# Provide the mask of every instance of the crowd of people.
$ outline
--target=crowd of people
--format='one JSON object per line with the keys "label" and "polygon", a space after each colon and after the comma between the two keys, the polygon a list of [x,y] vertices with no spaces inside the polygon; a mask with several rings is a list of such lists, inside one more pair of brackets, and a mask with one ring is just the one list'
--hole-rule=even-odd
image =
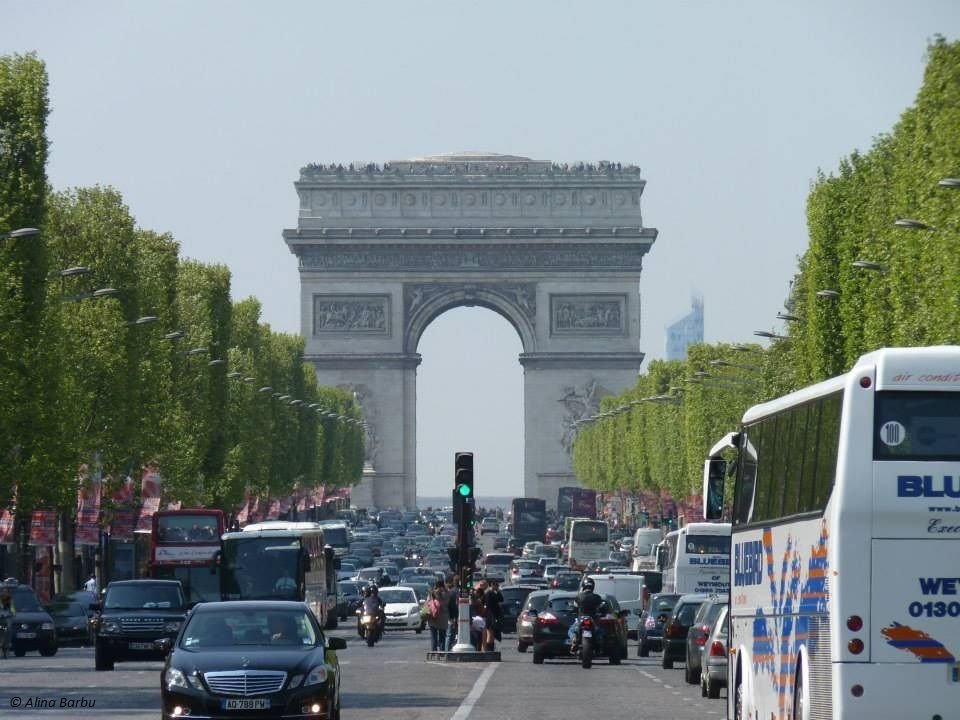
{"label": "crowd of people", "polygon": [[[470,636],[469,642],[476,651],[493,651],[502,638],[501,633],[503,621],[502,603],[504,599],[497,579],[480,581],[472,591],[469,598]],[[425,604],[427,621],[431,636],[431,651],[436,652],[450,651],[457,642],[459,630],[459,590],[454,575],[449,575],[446,581],[437,580]]]}

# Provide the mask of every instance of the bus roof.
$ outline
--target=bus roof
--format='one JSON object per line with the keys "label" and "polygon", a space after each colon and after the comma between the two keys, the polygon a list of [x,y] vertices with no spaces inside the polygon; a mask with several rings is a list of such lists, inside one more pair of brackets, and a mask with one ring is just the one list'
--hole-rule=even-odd
{"label": "bus roof", "polygon": [[694,534],[703,535],[731,535],[731,523],[696,522],[694,523],[689,523],[677,530],[671,531],[668,535]]}
{"label": "bus roof", "polygon": [[311,532],[322,534],[322,528],[315,525],[311,527],[293,528],[288,527],[276,528],[270,528],[246,529],[239,531],[227,532],[222,535],[222,540],[235,539],[244,539],[256,537],[277,538],[289,538],[300,537]]}
{"label": "bus roof", "polygon": [[272,520],[246,525],[241,532],[246,532],[264,530],[294,530],[317,529],[322,529],[322,525],[318,523],[310,521],[291,521]]}

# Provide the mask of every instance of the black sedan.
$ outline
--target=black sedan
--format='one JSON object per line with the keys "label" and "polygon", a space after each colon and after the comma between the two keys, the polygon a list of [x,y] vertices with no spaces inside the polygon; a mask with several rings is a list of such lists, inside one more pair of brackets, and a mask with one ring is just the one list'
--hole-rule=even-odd
{"label": "black sedan", "polygon": [[15,656],[22,657],[29,651],[38,651],[43,656],[54,656],[58,649],[57,637],[53,619],[41,605],[33,589],[28,585],[5,585],[4,588],[11,596],[15,614],[6,620],[9,624],[8,636],[11,648]]}
{"label": "black sedan", "polygon": [[[533,664],[542,664],[546,658],[563,658],[572,659],[568,631],[579,615],[574,603],[578,594],[570,592],[551,592],[544,608],[533,617]],[[629,611],[621,611],[615,597],[606,594],[594,637],[595,646],[594,655],[608,658],[611,664],[619,664],[627,655],[627,631],[626,616]]]}
{"label": "black sedan", "polygon": [[58,646],[65,646],[71,644],[87,645],[92,643],[92,635],[90,627],[90,620],[93,614],[89,606],[97,601],[94,593],[85,591],[77,591],[72,593],[56,595],[47,609],[54,622]]}
{"label": "black sedan", "polygon": [[324,720],[340,720],[340,670],[336,651],[346,647],[345,639],[326,637],[306,603],[284,601],[238,601],[204,603],[196,606],[188,617],[167,657],[161,676],[162,715],[164,719],[200,716],[214,720],[239,717],[276,718],[309,717]]}
{"label": "black sedan", "polygon": [[676,594],[656,594],[650,596],[647,605],[640,618],[638,626],[638,657],[648,657],[651,650],[662,651],[663,629],[680,595]]}
{"label": "black sedan", "polygon": [[513,633],[517,632],[517,623],[528,595],[538,587],[528,585],[514,585],[500,589],[504,599],[501,605],[503,616],[503,620],[501,628],[502,632],[507,633]]}

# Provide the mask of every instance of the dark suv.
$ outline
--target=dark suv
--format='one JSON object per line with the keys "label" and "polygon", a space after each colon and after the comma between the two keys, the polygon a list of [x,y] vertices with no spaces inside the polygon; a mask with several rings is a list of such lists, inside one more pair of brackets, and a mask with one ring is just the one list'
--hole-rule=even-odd
{"label": "dark suv", "polygon": [[681,595],[677,594],[665,594],[661,593],[650,596],[638,623],[638,657],[648,657],[651,650],[660,651],[662,647],[663,629]]}
{"label": "dark suv", "polygon": [[702,651],[711,630],[714,622],[728,602],[728,595],[712,595],[701,605],[688,632],[686,642],[686,650],[685,681],[690,684],[696,684],[700,682]]}
{"label": "dark suv", "polygon": [[95,625],[95,670],[114,670],[114,661],[127,660],[137,661],[152,660],[163,660],[166,654],[154,641],[164,638],[174,640],[186,615],[187,608],[180,582],[168,580],[127,580],[110,582],[101,606],[95,606],[99,611]]}
{"label": "dark suv", "polygon": [[27,651],[37,651],[44,656],[54,656],[58,649],[56,630],[53,619],[41,605],[32,587],[24,584],[15,584],[11,582],[0,585],[0,592],[5,592],[10,595],[14,612],[13,616],[5,619],[9,626],[7,630],[10,648],[16,657],[23,657]]}
{"label": "dark suv", "polygon": [[672,668],[675,661],[684,661],[686,657],[686,642],[687,634],[702,603],[708,599],[709,595],[702,593],[697,594],[687,594],[680,597],[664,627],[663,636],[663,644],[662,667],[666,669]]}

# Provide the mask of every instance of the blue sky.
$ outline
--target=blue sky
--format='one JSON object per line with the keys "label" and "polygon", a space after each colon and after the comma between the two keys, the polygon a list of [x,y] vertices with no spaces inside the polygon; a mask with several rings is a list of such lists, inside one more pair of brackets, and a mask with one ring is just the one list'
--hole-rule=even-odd
{"label": "blue sky", "polygon": [[[875,136],[889,132],[920,89],[928,40],[938,33],[953,41],[960,35],[960,3],[950,0],[887,1],[595,2],[538,1],[432,2],[0,2],[0,53],[35,51],[48,66],[51,99],[49,179],[56,189],[97,184],[117,187],[142,227],[173,233],[186,257],[229,265],[236,299],[254,295],[263,302],[264,320],[278,331],[300,331],[297,266],[279,234],[296,223],[298,203],[292,183],[307,162],[384,161],[457,150],[484,150],[566,162],[606,159],[639,164],[648,183],[643,202],[645,225],[660,229],[659,238],[644,263],[641,349],[652,359],[664,353],[664,327],[687,311],[692,292],[704,295],[707,341],[753,341],[753,329],[778,329],[775,318],[806,242],[805,200],[819,168],[830,173],[853,149],[868,150]],[[479,495],[513,495],[522,475],[522,377],[519,339],[504,319],[481,309],[458,309],[441,316],[422,337],[418,394],[419,494],[446,494],[455,449],[475,450]]]}

